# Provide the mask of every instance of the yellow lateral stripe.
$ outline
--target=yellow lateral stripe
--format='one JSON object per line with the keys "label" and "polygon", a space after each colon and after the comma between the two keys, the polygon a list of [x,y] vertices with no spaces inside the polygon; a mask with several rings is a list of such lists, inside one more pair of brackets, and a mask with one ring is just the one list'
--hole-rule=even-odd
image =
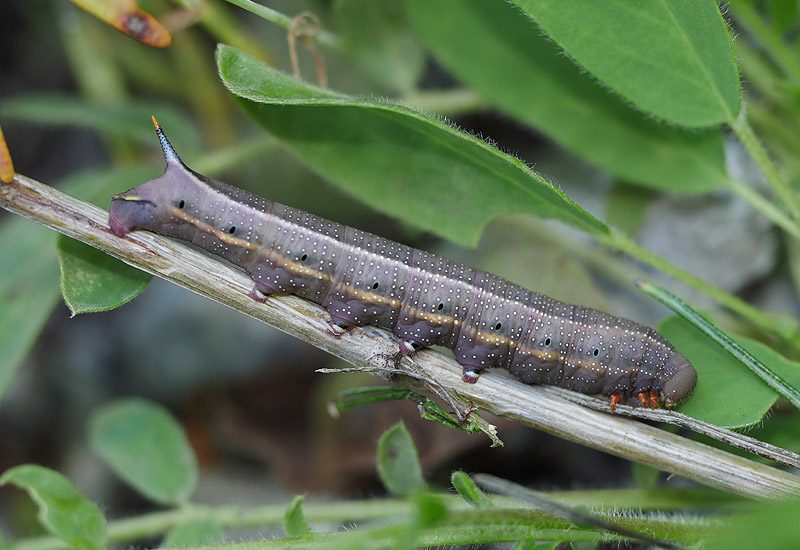
{"label": "yellow lateral stripe", "polygon": [[[171,210],[173,215],[205,232],[210,233],[221,241],[231,246],[243,248],[252,251],[259,251],[280,266],[298,275],[313,276],[321,280],[330,280],[330,276],[284,256],[277,252],[260,246],[232,235],[196,218],[173,206]],[[359,300],[371,304],[388,305],[395,307],[400,305],[399,300],[365,290],[360,290],[350,285],[343,283],[338,283],[338,288],[345,289],[352,294]],[[517,347],[516,343],[507,337],[490,332],[483,332],[471,326],[464,325],[461,330],[466,329],[475,338],[485,342],[491,342],[496,345],[503,344],[509,347],[510,352]],[[408,308],[414,318],[441,324],[448,322],[456,325],[460,322],[450,315],[423,311],[417,308]],[[531,355],[541,360],[551,360],[555,351],[522,347],[518,350],[525,355]]]}

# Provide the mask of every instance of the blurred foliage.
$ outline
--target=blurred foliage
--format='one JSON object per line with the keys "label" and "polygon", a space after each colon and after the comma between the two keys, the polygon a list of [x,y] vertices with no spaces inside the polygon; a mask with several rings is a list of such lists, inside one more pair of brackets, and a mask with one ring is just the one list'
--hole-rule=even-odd
{"label": "blurred foliage", "polygon": [[[153,176],[161,165],[148,120],[155,113],[188,164],[274,199],[429,250],[437,250],[559,298],[653,323],[664,313],[630,290],[631,272],[648,279],[667,274],[690,286],[675,289],[770,370],[798,390],[800,254],[797,246],[800,172],[800,19],[796,3],[779,0],[735,0],[727,5],[726,21],[713,0],[616,6],[567,1],[322,0],[268,2],[206,0],[76,1],[100,20],[63,0],[20,1],[0,24],[4,36],[24,28],[25,44],[5,41],[0,62],[14,70],[0,90],[0,116],[16,170],[58,184],[65,191],[105,207],[110,196]],[[206,399],[220,389],[208,383],[193,402],[172,401],[182,411],[177,420],[158,405],[139,400],[107,403],[88,422],[87,409],[107,395],[130,393],[137,372],[170,369],[167,352],[136,356],[126,372],[112,342],[128,338],[124,307],[94,339],[69,330],[64,309],[56,309],[59,259],[63,297],[74,312],[113,309],[139,294],[148,278],[24,220],[1,217],[0,231],[0,397],[6,397],[0,418],[19,406],[14,396],[49,372],[58,372],[59,393],[41,399],[66,404],[64,418],[39,420],[89,426],[89,446],[143,501],[154,500],[167,510],[109,522],[109,542],[131,543],[164,536],[163,545],[177,547],[238,540],[233,528],[283,526],[290,544],[342,547],[478,544],[484,542],[602,542],[618,538],[595,527],[578,526],[521,503],[483,494],[463,471],[451,475],[457,496],[432,488],[426,456],[450,474],[452,457],[469,445],[437,431],[426,440],[400,423],[380,437],[376,475],[397,499],[317,502],[312,497],[274,506],[200,506],[197,484],[221,453],[265,457],[306,479],[355,478],[374,453],[376,418],[359,407],[338,430],[319,416],[326,400],[295,380],[269,379],[267,399],[260,384],[248,382],[234,405]],[[698,209],[678,214],[702,216],[707,193],[742,199],[772,223],[784,243],[768,277],[750,281],[737,297],[637,247],[634,240],[655,214],[649,206],[671,193],[689,195]],[[690,544],[712,540],[721,547],[797,546],[800,534],[779,528],[798,511],[792,501],[770,509],[707,491],[672,493],[656,475],[637,466],[634,477],[643,489],[552,494],[570,506],[603,509],[608,519],[672,542]],[[755,426],[755,435],[791,449],[800,449],[800,416],[756,376],[688,322],[672,317],[658,327],[698,368],[700,383],[681,411],[727,427]],[[102,547],[106,525],[101,513],[63,474],[30,464],[8,470],[2,479],[32,494],[42,528],[75,548]],[[317,41],[332,89],[292,79],[287,40],[295,16],[307,9],[318,17]],[[2,442],[6,461],[59,463],[62,451],[39,457],[10,439]],[[490,461],[511,476],[552,481],[520,458]],[[172,37],[172,47],[156,50],[125,36],[101,20],[140,38],[160,27]],[[98,362],[109,376],[93,384],[61,368]],[[153,348],[192,349],[199,365],[213,356],[201,342],[158,341]],[[559,179],[544,169],[551,155],[546,140],[569,152]],[[77,407],[64,388],[104,386],[109,387]],[[204,366],[230,385],[237,357]],[[0,132],[0,180],[14,172]],[[301,75],[316,75],[313,56],[299,48]],[[84,454],[83,427],[63,435]],[[301,419],[285,411],[296,401],[311,402]],[[365,392],[350,391],[340,401],[365,405]],[[291,356],[291,369],[312,369],[307,356]],[[599,181],[571,182],[584,170],[586,161]],[[360,527],[326,533],[317,524],[350,525]],[[419,398],[430,418],[449,419]],[[507,447],[520,447],[521,436],[503,434]],[[372,404],[391,415],[380,428],[396,421],[396,409]],[[647,516],[642,509],[677,511],[675,515]],[[609,249],[621,250],[649,267],[629,262]],[[71,360],[53,345],[66,338]],[[737,135],[743,148],[725,142],[728,132]],[[433,238],[478,248],[467,252]],[[8,520],[13,532],[30,520]],[[572,460],[554,454],[551,461],[564,466]],[[221,431],[232,448],[218,449]],[[708,223],[742,224],[745,217]],[[209,318],[210,333],[226,334]],[[26,358],[31,365],[11,384]],[[247,431],[255,423],[267,438]]]}

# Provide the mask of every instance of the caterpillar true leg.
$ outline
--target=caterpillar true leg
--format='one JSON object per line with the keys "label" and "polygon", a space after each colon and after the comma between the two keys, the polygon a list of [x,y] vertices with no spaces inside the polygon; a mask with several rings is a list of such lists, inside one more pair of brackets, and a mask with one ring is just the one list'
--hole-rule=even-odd
{"label": "caterpillar true leg", "polygon": [[611,413],[614,413],[617,405],[618,405],[621,400],[622,397],[620,393],[612,393],[610,396],[609,402],[611,410]]}

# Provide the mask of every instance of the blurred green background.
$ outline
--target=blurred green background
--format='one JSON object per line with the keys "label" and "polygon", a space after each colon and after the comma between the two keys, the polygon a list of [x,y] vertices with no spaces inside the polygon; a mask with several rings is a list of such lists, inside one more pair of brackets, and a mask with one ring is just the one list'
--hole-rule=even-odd
{"label": "blurred green background", "polygon": [[[202,467],[197,502],[282,503],[298,492],[327,497],[361,497],[383,493],[374,468],[375,443],[382,432],[402,417],[414,437],[430,482],[446,487],[451,470],[485,471],[539,488],[625,487],[653,481],[626,461],[494,418],[506,447],[490,450],[485,439],[421,420],[412,402],[378,404],[330,417],[328,404],[342,389],[372,382],[367,376],[314,374],[337,361],[320,350],[155,278],[140,297],[116,311],[72,317],[64,304],[39,308],[21,322],[44,327],[31,343],[19,343],[24,360],[0,408],[0,471],[27,461],[46,465],[66,474],[113,516],[149,510],[153,506],[113,477],[85,447],[88,413],[111,398],[136,395],[164,403],[184,425]],[[505,216],[492,222],[475,249],[465,249],[374,210],[320,176],[251,120],[219,81],[213,53],[218,42],[232,43],[279,69],[291,73],[285,30],[216,0],[199,20],[181,9],[192,2],[147,1],[140,4],[177,28],[171,48],[153,49],[131,40],[64,0],[7,0],[0,9],[0,118],[18,172],[49,184],[121,191],[161,171],[163,162],[148,117],[154,113],[188,166],[207,163],[209,175],[289,205],[482,268],[559,299],[594,307],[654,326],[667,312],[629,286],[636,277],[666,278],[597,245],[575,230],[527,216]],[[338,50],[321,48],[331,89],[356,95],[395,98],[450,117],[456,125],[520,157],[591,213],[622,228],[649,249],[756,306],[794,316],[800,311],[792,268],[798,261],[775,227],[734,195],[718,190],[702,194],[671,194],[606,172],[553,142],[552,136],[464,88],[452,73],[434,59],[398,4],[380,13],[383,25],[376,25],[362,2],[269,1],[269,6],[291,16],[307,9],[318,16],[323,27],[356,41]],[[21,494],[0,492],[0,529],[9,532],[31,532],[30,504]],[[30,299],[54,304],[57,273],[30,273],[30,289],[16,289],[22,313]],[[724,139],[727,170],[746,182],[761,185],[756,168],[733,139]],[[797,421],[794,412],[780,408],[762,432]],[[303,77],[314,81],[314,64],[306,49],[299,49]],[[31,247],[15,265],[6,254],[6,273],[44,251]],[[751,333],[738,321],[718,312],[722,325]],[[798,447],[800,436],[778,428],[788,447]],[[14,235],[46,233],[29,221]],[[700,310],[713,304],[681,287]],[[0,211],[0,224],[9,224],[12,215]]]}

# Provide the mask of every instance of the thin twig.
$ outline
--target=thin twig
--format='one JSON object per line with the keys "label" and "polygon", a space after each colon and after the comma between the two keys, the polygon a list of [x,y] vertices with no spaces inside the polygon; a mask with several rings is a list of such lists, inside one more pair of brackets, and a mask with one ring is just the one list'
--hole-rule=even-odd
{"label": "thin twig", "polygon": [[[734,447],[788,466],[800,469],[800,454],[773,445],[756,439],[691,417],[676,411],[661,409],[649,409],[618,404],[614,414],[622,416],[674,425],[714,439]],[[570,401],[595,410],[610,413],[610,406],[608,402],[594,397],[555,387],[549,387],[545,390]]]}
{"label": "thin twig", "polygon": [[[386,331],[358,331],[336,338],[327,332],[327,313],[317,305],[295,297],[278,297],[261,304],[247,297],[253,283],[245,273],[175,241],[148,232],[136,232],[121,238],[114,236],[107,224],[107,212],[18,174],[12,184],[0,185],[0,206],[31,219],[106,252],[133,266],[156,275],[267,323],[335,355],[356,366],[386,367],[378,357],[397,352],[397,340]],[[527,386],[501,373],[491,372],[483,374],[476,385],[462,382],[461,367],[452,359],[432,350],[417,352],[414,361],[422,373],[449,391],[454,391],[487,411],[597,449],[742,495],[762,498],[800,494],[800,477],[618,415],[608,415],[571,402],[543,387]]]}

